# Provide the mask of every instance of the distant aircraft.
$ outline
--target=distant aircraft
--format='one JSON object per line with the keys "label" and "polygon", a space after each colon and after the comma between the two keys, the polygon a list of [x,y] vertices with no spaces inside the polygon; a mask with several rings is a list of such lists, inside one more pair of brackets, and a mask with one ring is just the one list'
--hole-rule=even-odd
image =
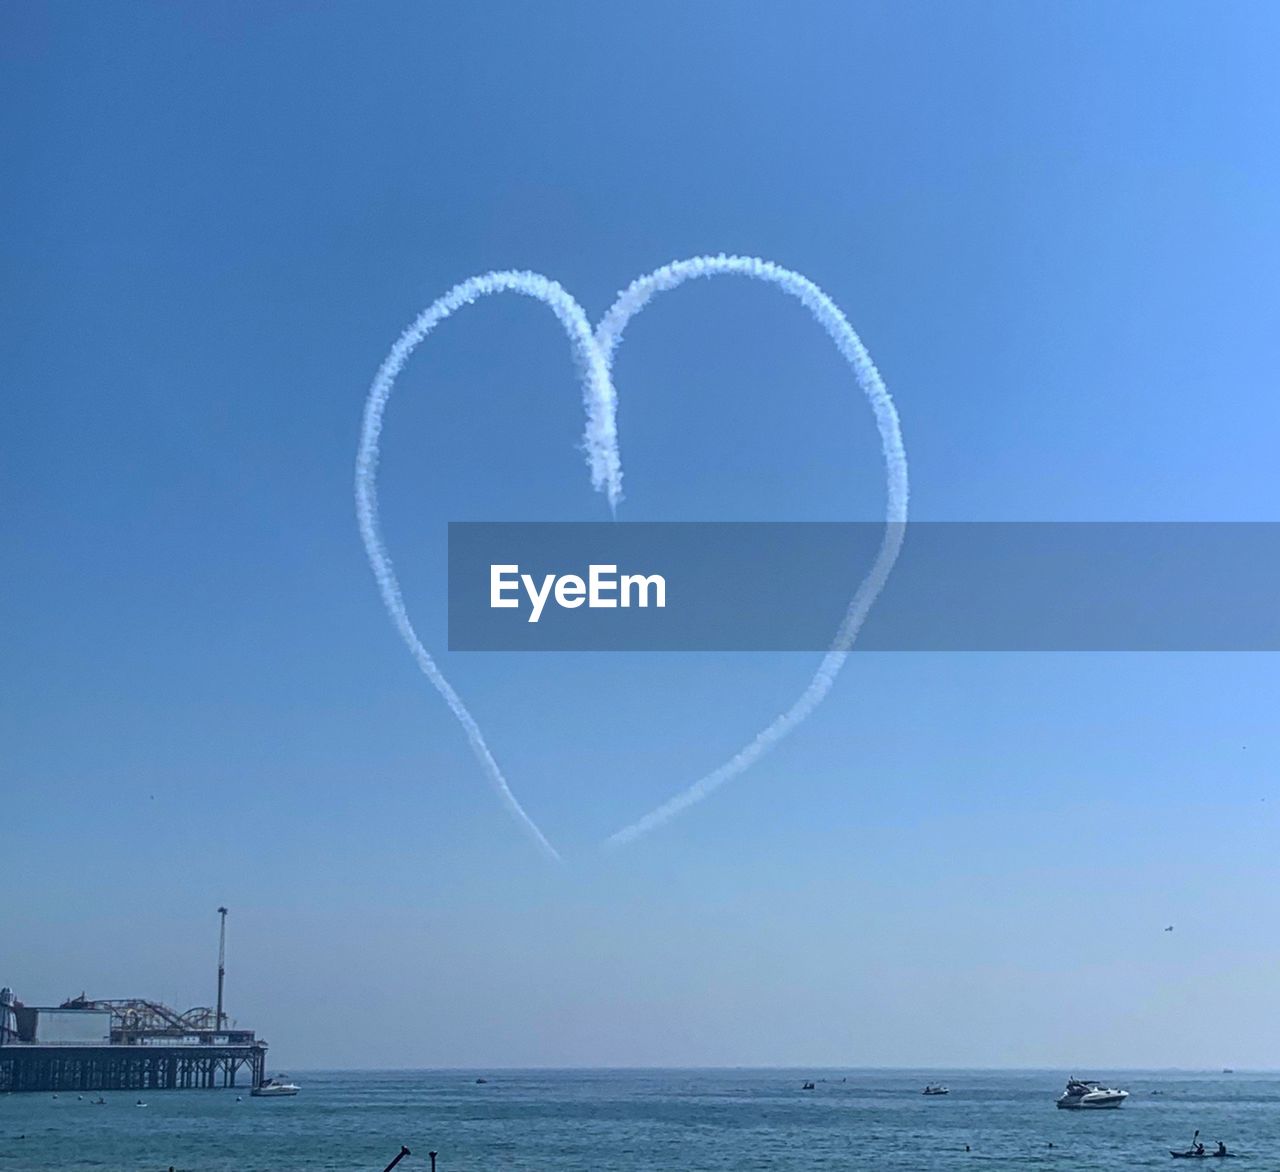
{"label": "distant aircraft", "polygon": [[1175,928],[1171,925],[1164,929],[1165,932],[1172,932]]}

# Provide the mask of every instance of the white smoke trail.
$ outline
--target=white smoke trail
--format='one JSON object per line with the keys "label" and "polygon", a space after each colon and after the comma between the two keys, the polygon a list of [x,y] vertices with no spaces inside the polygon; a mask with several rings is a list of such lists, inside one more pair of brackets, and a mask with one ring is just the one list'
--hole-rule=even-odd
{"label": "white smoke trail", "polygon": [[748,768],[809,716],[828,693],[867,615],[896,561],[905,531],[908,491],[907,466],[896,409],[869,355],[839,308],[811,280],[765,260],[721,255],[675,262],[633,282],[603,317],[594,335],[581,307],[559,284],[532,272],[498,271],[462,282],[428,307],[398,339],[373,380],[366,402],[356,468],[356,498],[359,527],[388,614],[422,670],[463,727],[474,752],[504,804],[547,857],[557,861],[561,858],[516,799],[472,715],[419,639],[408,616],[380,528],[376,482],[383,417],[394,383],[413,351],[439,323],[465,305],[494,292],[514,292],[540,300],[553,310],[568,335],[581,374],[586,418],[584,444],[594,488],[605,494],[614,514],[622,498],[616,417],[616,394],[611,379],[612,362],[626,324],[655,296],[692,278],[731,274],[771,282],[801,301],[837,345],[874,410],[887,464],[887,527],[876,560],[852,600],[830,648],[801,696],[730,760],[636,822],[610,836],[605,845],[617,845],[634,840],[700,800]]}
{"label": "white smoke trail", "polygon": [[671,819],[750,767],[813,713],[829,692],[870,609],[882,589],[899,554],[905,532],[908,498],[908,469],[898,416],[893,401],[866,349],[839,307],[815,284],[803,276],[766,260],[722,255],[674,262],[636,280],[619,295],[596,329],[596,341],[609,369],[627,323],[657,295],[692,279],[723,274],[743,276],[772,283],[801,302],[835,342],[873,408],[885,458],[887,499],[885,532],[874,564],[855,594],[832,643],[808,686],[796,701],[727,762],[701,778],[645,816],[607,838],[605,846],[618,846],[632,841]]}
{"label": "white smoke trail", "polygon": [[580,306],[559,284],[532,272],[503,271],[472,278],[454,287],[420,314],[397,340],[375,376],[366,401],[356,467],[355,488],[359,529],[386,609],[423,673],[438,691],[464,729],[476,757],[507,808],[548,858],[559,861],[560,857],[512,793],[473,716],[420,641],[406,611],[400,586],[381,533],[376,484],[380,436],[385,408],[396,379],[414,350],[438,324],[462,307],[490,294],[510,291],[545,302],[557,316],[569,338],[581,373],[587,420],[585,444],[594,487],[606,494],[613,509],[621,499],[621,466],[617,447],[616,397],[606,364],[593,339],[590,324]]}

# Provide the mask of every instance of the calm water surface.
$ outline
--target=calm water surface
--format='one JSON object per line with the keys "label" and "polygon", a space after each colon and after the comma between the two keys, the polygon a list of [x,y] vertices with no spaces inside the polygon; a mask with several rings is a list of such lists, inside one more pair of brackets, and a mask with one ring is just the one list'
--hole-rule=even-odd
{"label": "calm water surface", "polygon": [[[1131,1090],[1131,1099],[1120,1111],[1066,1112],[1052,1106],[1069,1071],[642,1071],[511,1071],[461,1072],[335,1072],[295,1074],[304,1090],[294,1099],[237,1101],[236,1091],[174,1091],[145,1094],[146,1108],[136,1108],[137,1092],[107,1092],[105,1107],[69,1094],[0,1095],[0,1172],[31,1172],[36,1169],[255,1172],[330,1170],[379,1172],[404,1143],[414,1151],[399,1169],[426,1169],[428,1150],[439,1151],[439,1172],[652,1172],[656,1169],[749,1172],[820,1172],[827,1169],[935,1170],[972,1168],[1107,1169],[1174,1167],[1167,1149],[1185,1146],[1197,1126],[1210,1144],[1220,1138],[1243,1157],[1239,1167],[1280,1170],[1280,1074],[1199,1075],[1163,1072],[1079,1072]],[[926,1099],[918,1092],[931,1079],[950,1085],[950,1096]],[[801,1090],[805,1077],[816,1081],[815,1091]]]}

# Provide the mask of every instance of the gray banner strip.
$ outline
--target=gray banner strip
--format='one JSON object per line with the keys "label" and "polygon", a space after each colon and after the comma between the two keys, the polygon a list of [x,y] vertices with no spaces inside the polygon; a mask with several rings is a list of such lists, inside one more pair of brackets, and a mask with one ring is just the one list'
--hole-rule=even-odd
{"label": "gray banner strip", "polygon": [[[883,523],[485,523],[449,525],[448,637],[450,650],[646,650],[652,651],[795,650],[827,650],[856,590],[872,564],[884,534]],[[908,525],[900,557],[857,639],[854,649],[886,651],[1280,651],[1280,523],[912,523]]]}

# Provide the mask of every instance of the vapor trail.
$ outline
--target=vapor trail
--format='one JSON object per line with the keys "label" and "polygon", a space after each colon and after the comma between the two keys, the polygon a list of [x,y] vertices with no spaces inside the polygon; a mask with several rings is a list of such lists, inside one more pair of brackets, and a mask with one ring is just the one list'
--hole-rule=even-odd
{"label": "vapor trail", "polygon": [[585,445],[594,488],[606,494],[613,509],[621,499],[621,465],[617,447],[616,397],[606,362],[594,342],[589,322],[580,306],[559,284],[532,272],[504,271],[490,273],[462,282],[428,307],[399,337],[376,374],[366,401],[356,467],[355,486],[358,522],[367,554],[387,612],[424,674],[440,694],[465,731],[477,759],[505,805],[546,856],[559,862],[559,855],[516,799],[472,715],[419,639],[406,611],[400,586],[381,533],[376,483],[380,436],[385,408],[396,379],[415,349],[437,325],[460,308],[495,292],[514,292],[540,300],[553,310],[568,336],[580,370],[587,419]]}
{"label": "vapor trail", "polygon": [[671,819],[750,767],[811,715],[829,692],[870,609],[882,589],[899,554],[905,532],[908,498],[908,467],[896,408],[880,375],[863,344],[841,310],[816,284],[799,274],[763,259],[721,255],[674,262],[634,281],[618,298],[596,328],[596,343],[609,370],[627,323],[659,293],[671,290],[689,279],[725,274],[742,276],[771,283],[800,300],[831,338],[850,367],[874,411],[886,465],[886,529],[874,564],[855,594],[830,647],[809,684],[797,700],[727,762],[701,778],[645,816],[607,838],[605,846],[618,846],[632,841]]}
{"label": "vapor trail", "polygon": [[532,272],[497,271],[462,282],[428,307],[400,336],[377,372],[366,401],[356,469],[356,504],[361,535],[388,614],[422,670],[461,724],[478,760],[505,805],[546,856],[559,862],[559,855],[515,798],[472,715],[419,639],[408,616],[397,579],[381,533],[375,482],[384,412],[396,379],[415,349],[437,325],[460,308],[494,292],[514,292],[540,300],[553,310],[569,338],[582,382],[586,419],[584,446],[594,489],[605,494],[614,513],[622,499],[616,416],[617,402],[610,371],[626,325],[653,297],[692,278],[729,274],[770,282],[801,301],[836,344],[873,408],[887,466],[887,525],[876,560],[855,595],[827,653],[801,696],[731,759],[636,822],[612,835],[605,845],[627,843],[662,824],[747,769],[809,716],[830,690],[865,619],[896,561],[905,533],[908,493],[907,463],[896,409],[873,362],[842,312],[819,287],[801,275],[765,260],[721,255],[675,262],[631,283],[605,315],[594,334],[580,306],[559,284]]}

